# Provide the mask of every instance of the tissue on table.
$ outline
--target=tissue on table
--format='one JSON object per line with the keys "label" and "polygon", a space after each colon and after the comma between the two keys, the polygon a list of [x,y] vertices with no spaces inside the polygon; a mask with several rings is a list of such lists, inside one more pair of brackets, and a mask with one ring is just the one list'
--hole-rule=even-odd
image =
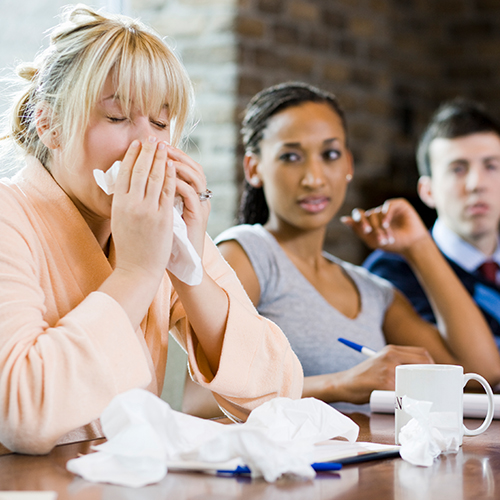
{"label": "tissue on table", "polygon": [[[171,254],[167,269],[179,279],[191,286],[200,284],[203,277],[203,270],[201,259],[188,238],[186,225],[182,217],[182,202],[175,205],[173,227],[173,238]],[[94,177],[97,183],[105,193],[109,195],[114,193],[116,179],[121,165],[121,161],[117,161],[106,172],[96,169],[93,170]]]}
{"label": "tissue on table", "polygon": [[336,437],[343,437],[351,441],[356,441],[360,428],[350,419],[323,402],[312,398],[293,400],[286,398],[276,398],[256,408],[244,424],[224,425],[216,422],[195,417],[172,410],[166,402],[146,391],[139,389],[133,389],[114,398],[101,416],[101,424],[108,441],[93,448],[98,452],[67,461],[67,469],[89,481],[106,482],[136,487],[158,482],[168,471],[168,462],[197,461],[228,466],[249,465],[253,477],[263,476],[266,481],[273,482],[283,474],[288,473],[307,478],[313,478],[315,473],[310,464],[315,443]]}
{"label": "tissue on table", "polygon": [[454,412],[431,412],[432,402],[415,400],[403,395],[401,408],[413,418],[400,430],[399,441],[401,445],[400,454],[403,459],[415,465],[428,467],[432,465],[435,458],[444,452],[457,452],[459,448],[460,426],[458,415]]}

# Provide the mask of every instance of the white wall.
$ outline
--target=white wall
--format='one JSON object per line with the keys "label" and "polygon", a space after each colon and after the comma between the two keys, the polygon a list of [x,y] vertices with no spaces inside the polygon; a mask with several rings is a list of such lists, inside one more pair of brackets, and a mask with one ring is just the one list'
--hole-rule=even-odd
{"label": "white wall", "polygon": [[[10,75],[17,64],[22,61],[32,61],[39,50],[49,44],[45,32],[59,22],[59,16],[63,6],[69,4],[68,0],[0,0],[0,60],[1,76],[5,77]],[[87,3],[96,7],[118,4],[123,0],[98,0]],[[5,84],[0,87],[0,110],[4,110],[6,105]]]}

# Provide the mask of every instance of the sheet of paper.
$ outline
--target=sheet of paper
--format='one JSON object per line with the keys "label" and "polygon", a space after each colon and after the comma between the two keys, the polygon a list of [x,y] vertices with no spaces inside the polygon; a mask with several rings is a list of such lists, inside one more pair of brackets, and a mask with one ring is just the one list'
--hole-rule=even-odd
{"label": "sheet of paper", "polygon": [[[325,462],[334,462],[339,460],[376,452],[393,451],[399,450],[400,446],[368,442],[352,442],[336,440],[327,440],[316,444],[315,449],[310,457],[310,463]],[[199,471],[212,473],[218,470],[234,470],[238,466],[244,466],[243,460],[236,459],[225,462],[209,462],[181,460],[170,461],[166,464],[170,471]]]}
{"label": "sheet of paper", "polygon": [[316,444],[316,448],[313,454],[312,459],[313,462],[324,462],[328,461],[333,462],[344,458],[355,457],[360,455],[382,451],[387,451],[398,450],[400,446],[386,444],[366,442],[351,442],[336,440],[328,440]]}
{"label": "sheet of paper", "polygon": [[[486,416],[488,405],[488,400],[486,394],[465,393],[463,399],[464,417],[469,418],[483,418]],[[370,408],[372,412],[379,413],[394,413],[394,391],[373,391],[370,398]],[[500,419],[500,394],[496,394],[494,397],[494,419]]]}

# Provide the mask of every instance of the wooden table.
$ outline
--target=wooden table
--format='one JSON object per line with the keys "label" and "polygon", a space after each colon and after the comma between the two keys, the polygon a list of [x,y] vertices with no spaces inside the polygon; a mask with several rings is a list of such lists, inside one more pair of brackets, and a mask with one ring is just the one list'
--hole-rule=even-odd
{"label": "wooden table", "polygon": [[[431,468],[415,467],[399,458],[382,460],[347,466],[337,473],[321,473],[312,481],[283,479],[273,484],[244,477],[230,478],[193,473],[168,473],[160,483],[139,489],[135,489],[102,484],[93,484],[74,476],[65,469],[66,461],[82,453],[88,453],[92,443],[87,442],[57,447],[49,455],[36,457],[12,454],[0,457],[0,490],[53,490],[58,492],[58,499],[141,500],[227,500],[231,499],[260,500],[304,500],[348,499],[447,500],[475,500],[500,498],[500,421],[495,420],[486,433],[476,437],[465,437],[463,446],[459,453],[440,457]],[[374,414],[370,417],[359,414],[351,414],[352,418],[360,425],[360,441],[370,441],[393,444],[394,440],[394,417],[390,415]],[[468,427],[473,428],[479,426],[480,420],[467,420]]]}

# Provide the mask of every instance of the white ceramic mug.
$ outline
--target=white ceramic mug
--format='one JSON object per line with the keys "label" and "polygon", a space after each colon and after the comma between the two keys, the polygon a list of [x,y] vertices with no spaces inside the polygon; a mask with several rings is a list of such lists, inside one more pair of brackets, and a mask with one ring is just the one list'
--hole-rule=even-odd
{"label": "white ceramic mug", "polygon": [[[480,375],[473,373],[463,374],[463,366],[430,364],[420,365],[401,365],[396,367],[395,404],[395,435],[396,443],[399,444],[399,433],[402,427],[408,423],[411,418],[402,408],[402,399],[404,395],[416,400],[432,402],[431,412],[456,412],[460,425],[460,437],[459,441],[461,446],[463,436],[472,436],[480,434],[488,428],[492,421],[494,409],[494,401],[492,389],[486,380]],[[463,425],[463,388],[469,380],[475,380],[481,383],[486,392],[488,399],[488,410],[484,422],[477,429],[471,430]]]}

